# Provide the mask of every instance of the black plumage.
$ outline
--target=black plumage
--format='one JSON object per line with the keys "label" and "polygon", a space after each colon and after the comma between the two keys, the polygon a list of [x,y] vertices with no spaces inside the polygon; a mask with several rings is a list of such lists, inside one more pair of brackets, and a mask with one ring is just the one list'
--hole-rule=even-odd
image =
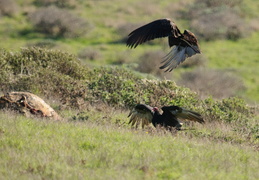
{"label": "black plumage", "polygon": [[132,126],[136,125],[136,127],[141,124],[143,129],[145,125],[149,125],[151,122],[154,126],[155,127],[160,126],[169,129],[173,128],[180,129],[182,125],[181,124],[179,119],[180,119],[197,122],[201,123],[205,123],[202,117],[199,113],[189,110],[187,110],[178,106],[166,106],[162,107],[163,113],[161,114],[158,109],[157,107],[152,107],[145,104],[139,104],[134,107],[134,108],[130,113],[128,117],[130,117],[130,121],[129,122]]}
{"label": "black plumage", "polygon": [[131,48],[136,48],[140,44],[158,38],[168,37],[169,47],[172,47],[171,51],[164,57],[163,64],[159,69],[163,69],[167,68],[166,71],[171,71],[174,69],[187,58],[201,52],[199,48],[198,41],[194,34],[188,30],[184,30],[184,33],[181,33],[177,26],[174,22],[169,19],[159,19],[138,28],[130,33],[127,41],[126,45]]}

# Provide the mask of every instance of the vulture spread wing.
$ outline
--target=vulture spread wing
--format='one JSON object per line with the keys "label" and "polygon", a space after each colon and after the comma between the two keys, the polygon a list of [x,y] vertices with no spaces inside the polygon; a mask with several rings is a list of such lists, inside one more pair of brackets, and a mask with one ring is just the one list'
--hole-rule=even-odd
{"label": "vulture spread wing", "polygon": [[177,118],[185,120],[198,122],[201,123],[205,123],[205,122],[200,114],[196,112],[189,110],[187,110],[183,108],[176,106],[166,106],[162,107],[162,109],[164,112],[169,112],[174,116]]}
{"label": "vulture spread wing", "polygon": [[182,34],[174,22],[169,19],[159,19],[145,25],[131,32],[128,39],[126,43],[130,48],[136,48],[138,45],[150,40],[157,38],[168,37],[168,42],[170,47],[173,47],[171,51],[167,54],[162,62],[164,64],[159,68],[162,69],[168,68],[165,70],[171,72],[174,69],[187,58],[192,56],[198,53],[201,53],[199,48],[198,41],[194,34],[186,29],[183,34]]}
{"label": "vulture spread wing", "polygon": [[133,31],[129,34],[129,37],[126,43],[130,48],[136,48],[138,45],[150,40],[152,40],[156,38],[159,38],[171,36],[176,39],[182,36],[178,27],[175,25],[176,24],[168,19],[159,19],[140,27]]}
{"label": "vulture spread wing", "polygon": [[128,117],[130,117],[129,125],[130,123],[133,127],[136,123],[136,127],[138,127],[139,124],[142,124],[142,128],[144,128],[145,125],[149,125],[152,121],[153,116],[154,112],[153,113],[153,108],[147,105],[143,104],[139,104],[135,106],[133,110],[129,113]]}

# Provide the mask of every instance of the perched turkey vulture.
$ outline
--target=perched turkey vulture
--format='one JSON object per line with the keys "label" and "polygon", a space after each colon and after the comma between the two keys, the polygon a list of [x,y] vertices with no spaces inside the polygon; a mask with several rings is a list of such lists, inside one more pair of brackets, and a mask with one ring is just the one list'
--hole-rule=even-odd
{"label": "perched turkey vulture", "polygon": [[145,125],[149,125],[151,122],[155,127],[160,126],[165,127],[165,128],[170,130],[173,126],[174,127],[179,130],[180,130],[181,126],[182,126],[179,120],[180,119],[198,122],[200,123],[204,123],[204,121],[202,117],[199,113],[192,111],[176,106],[166,106],[162,107],[163,112],[161,115],[157,107],[152,107],[145,104],[139,104],[135,106],[135,107],[129,114],[130,120],[129,122],[133,127],[136,123],[136,127],[140,124],[142,124],[143,129]]}
{"label": "perched turkey vulture", "polygon": [[172,47],[171,51],[166,55],[161,63],[164,64],[159,68],[162,69],[168,68],[165,70],[171,72],[174,69],[187,58],[201,52],[199,48],[198,41],[194,34],[188,30],[184,30],[184,33],[182,34],[174,22],[169,19],[159,19],[138,28],[130,33],[127,41],[126,45],[131,48],[136,48],[138,45],[150,40],[156,39],[157,38],[168,37],[169,46]]}

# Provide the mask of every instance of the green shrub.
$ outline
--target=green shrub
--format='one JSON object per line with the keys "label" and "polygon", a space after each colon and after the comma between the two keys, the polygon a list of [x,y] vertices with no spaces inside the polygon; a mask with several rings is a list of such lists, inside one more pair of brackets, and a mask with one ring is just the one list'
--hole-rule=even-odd
{"label": "green shrub", "polygon": [[222,120],[225,122],[237,122],[242,124],[243,125],[247,123],[249,118],[251,118],[252,113],[251,109],[247,105],[244,100],[235,97],[233,98],[228,98],[224,99],[221,101],[216,101],[211,98],[208,98],[203,101],[205,107],[207,107],[205,113],[204,111],[204,115],[210,117],[208,120],[214,121],[217,120]]}
{"label": "green shrub", "polygon": [[76,59],[76,56],[66,53],[60,51],[37,48],[31,47],[33,48],[26,48],[22,49],[20,53],[10,53],[8,57],[8,62],[11,66],[14,74],[17,75],[28,75],[37,74],[41,69],[42,68],[48,69],[49,71],[58,72],[65,75],[68,75],[73,78],[78,79],[83,79],[85,75],[83,73],[84,70],[79,63],[78,59]]}
{"label": "green shrub", "polygon": [[148,80],[138,76],[133,73],[129,70],[122,68],[115,67],[113,68],[98,68],[91,72],[89,77],[93,77],[90,81],[89,85],[89,89],[92,93],[97,99],[101,99],[107,103],[110,104],[121,107],[132,107],[139,103],[145,103],[149,104],[153,106],[161,106],[170,103],[174,99],[182,98],[187,96],[191,97],[196,95],[187,89],[179,87],[173,82],[164,80],[160,81],[156,80]]}
{"label": "green shrub", "polygon": [[2,85],[0,91],[21,90],[28,91],[44,95],[45,97],[59,99],[66,108],[83,108],[90,104],[98,106],[102,103],[119,108],[127,109],[133,107],[138,103],[145,103],[154,106],[161,107],[167,105],[176,105],[199,112],[203,115],[206,121],[242,122],[242,126],[246,124],[253,114],[251,110],[242,99],[234,98],[229,98],[218,101],[208,98],[204,100],[200,99],[197,94],[193,92],[189,89],[178,86],[172,81],[166,80],[146,79],[130,70],[126,68],[113,66],[109,67],[101,67],[93,69],[89,69],[81,64],[75,56],[70,54],[59,51],[55,51],[38,48],[26,48],[16,53],[4,51],[0,51],[0,63],[1,69],[0,84]]}
{"label": "green shrub", "polygon": [[55,83],[56,80],[54,75],[46,79],[43,77],[51,74],[55,74],[61,78],[65,79],[67,77],[71,78],[71,80],[80,80],[86,78],[86,70],[79,63],[75,56],[65,53],[58,51],[47,50],[39,48],[25,48],[20,51],[16,53],[8,52],[1,50],[1,62],[2,70],[1,72],[3,76],[1,76],[2,91],[15,90],[25,90],[38,89],[41,84],[44,88],[48,88],[43,84],[39,83],[38,81],[42,82],[43,81],[51,86],[54,85],[49,83]]}

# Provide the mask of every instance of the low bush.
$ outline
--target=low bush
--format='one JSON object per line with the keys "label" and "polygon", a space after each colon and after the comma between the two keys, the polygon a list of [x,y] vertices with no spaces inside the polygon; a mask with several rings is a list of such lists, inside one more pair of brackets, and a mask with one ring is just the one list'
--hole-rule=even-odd
{"label": "low bush", "polygon": [[[61,82],[56,82],[55,75],[61,77],[65,79],[69,78],[74,79],[85,79],[86,75],[85,70],[79,62],[73,55],[65,53],[58,51],[47,50],[39,48],[24,48],[20,52],[14,53],[3,50],[1,52],[1,74],[2,72],[1,81],[1,91],[17,90],[21,90],[30,91],[35,90],[42,91],[49,88],[54,88],[52,83],[59,83]],[[44,76],[49,76],[49,79],[45,79]],[[50,87],[46,86],[49,85]]]}
{"label": "low bush", "polygon": [[8,16],[12,16],[17,13],[18,9],[18,6],[15,1],[11,0],[0,0],[0,15]]}
{"label": "low bush", "polygon": [[57,46],[57,44],[54,40],[50,39],[44,39],[42,40],[34,43],[30,43],[26,45],[29,47],[33,47],[48,48],[52,48],[56,46]]}
{"label": "low bush", "polygon": [[219,99],[226,98],[237,95],[237,93],[243,90],[244,90],[244,85],[242,81],[238,78],[232,74],[225,71],[220,70],[216,70],[206,69],[199,68],[191,72],[187,72],[182,74],[181,78],[178,83],[189,88],[194,91],[195,91],[202,97],[212,96]]}
{"label": "low bush", "polygon": [[227,9],[232,11],[233,10],[237,13],[238,13],[242,10],[240,10],[241,5],[243,5],[243,0],[195,0],[194,2],[188,5],[185,9],[181,11],[182,17],[189,20],[193,20],[201,16],[205,15],[205,13],[213,13],[222,10]]}
{"label": "low bush", "polygon": [[203,116],[207,117],[207,121],[219,121],[220,119],[224,122],[233,123],[239,124],[240,128],[244,127],[245,126],[249,126],[248,121],[249,123],[249,118],[251,118],[253,113],[252,109],[247,106],[246,102],[242,99],[236,97],[226,98],[221,101],[216,101],[210,97],[203,101]]}
{"label": "low bush", "polygon": [[161,106],[169,103],[173,99],[180,99],[186,96],[190,96],[188,102],[192,100],[196,95],[187,89],[176,86],[174,82],[170,81],[162,80],[164,81],[142,79],[141,76],[136,75],[127,69],[123,68],[113,67],[115,68],[99,68],[94,70],[89,73],[91,78],[89,83],[88,88],[92,93],[95,99],[100,99],[105,102],[114,106],[123,107],[132,107],[138,103],[146,103],[155,106]]}
{"label": "low bush", "polygon": [[[70,54],[66,53],[38,48],[26,48],[16,53],[4,51],[0,51],[0,62],[1,72],[0,81],[1,87],[0,91],[4,92],[12,90],[18,91],[22,90],[44,95],[45,97],[59,99],[65,108],[82,108],[92,105],[103,103],[113,107],[126,109],[134,107],[138,103],[145,103],[154,106],[160,107],[166,105],[176,105],[197,111],[204,115],[206,121],[219,121],[232,122],[241,121],[245,124],[252,115],[251,110],[242,99],[234,98],[229,98],[218,101],[208,98],[204,100],[200,99],[197,94],[193,92],[189,89],[178,86],[172,81],[166,80],[148,80],[130,70],[120,67],[101,67],[93,69],[89,69],[81,64],[75,56]],[[213,83],[213,87],[217,86]]]}
{"label": "low bush", "polygon": [[159,77],[164,77],[166,74],[163,72],[165,71],[158,68],[162,65],[161,62],[162,60],[165,55],[165,53],[161,51],[147,51],[149,52],[145,52],[139,59],[138,68],[137,66],[136,70],[141,72],[143,73],[147,73],[152,74]]}
{"label": "low bush", "polygon": [[34,0],[34,4],[38,6],[47,6],[54,5],[61,8],[71,8],[75,7],[75,6],[77,2],[77,0]]}
{"label": "low bush", "polygon": [[182,17],[186,18],[186,19],[190,20],[191,28],[196,35],[206,40],[224,39],[228,39],[235,40],[247,36],[251,31],[248,23],[247,23],[243,13],[240,7],[244,4],[242,0],[235,0],[231,1],[223,0],[218,1],[202,0],[195,0],[193,4],[192,4],[184,11],[182,11]]}
{"label": "low bush", "polygon": [[131,58],[129,50],[125,50],[127,51],[118,52],[116,55],[116,57],[114,57],[114,59],[112,63],[112,64],[117,65],[123,65],[127,64],[127,66],[132,66],[132,68],[134,68],[138,65],[133,63],[132,62],[132,58]]}
{"label": "low bush", "polygon": [[228,9],[221,9],[216,11],[202,14],[202,15],[192,20],[191,24],[191,28],[195,30],[195,34],[202,38],[206,40],[226,39],[237,40],[235,39],[246,37],[251,32],[248,25],[245,20],[238,15],[235,11]]}
{"label": "low bush", "polygon": [[39,9],[29,15],[29,18],[36,30],[47,35],[54,37],[65,37],[65,38],[82,36],[84,35],[92,29],[92,25],[87,22],[87,21],[72,14],[65,10],[52,6],[48,7]]}
{"label": "low bush", "polygon": [[88,47],[83,49],[78,53],[78,57],[82,59],[93,60],[97,60],[101,58],[102,56],[100,51],[98,50],[100,49],[97,49]]}
{"label": "low bush", "polygon": [[221,7],[223,6],[234,7],[242,5],[240,4],[243,3],[244,0],[196,0],[196,2],[195,0],[196,4],[205,4],[206,7]]}

